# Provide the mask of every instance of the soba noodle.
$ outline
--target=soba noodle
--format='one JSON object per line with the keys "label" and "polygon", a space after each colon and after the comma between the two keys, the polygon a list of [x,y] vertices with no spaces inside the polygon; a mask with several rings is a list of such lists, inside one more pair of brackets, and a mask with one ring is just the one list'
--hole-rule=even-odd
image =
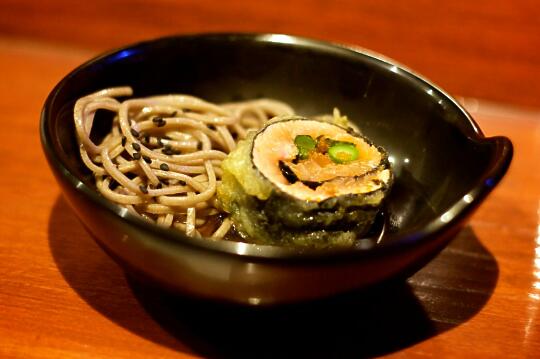
{"label": "soba noodle", "polygon": [[[167,95],[142,98],[132,98],[122,101],[117,98],[133,95],[131,87],[116,87],[102,90],[81,98],[76,103],[74,109],[74,120],[82,160],[88,169],[93,172],[97,189],[105,198],[126,207],[129,211],[161,226],[177,228],[189,235],[223,238],[229,231],[233,222],[220,211],[215,197],[216,187],[221,177],[220,163],[236,145],[236,141],[244,138],[249,130],[260,128],[269,119],[275,116],[293,114],[293,110],[285,103],[269,99],[262,99],[217,105],[189,95]],[[114,112],[112,128],[99,144],[94,143],[90,137],[97,110]]]}

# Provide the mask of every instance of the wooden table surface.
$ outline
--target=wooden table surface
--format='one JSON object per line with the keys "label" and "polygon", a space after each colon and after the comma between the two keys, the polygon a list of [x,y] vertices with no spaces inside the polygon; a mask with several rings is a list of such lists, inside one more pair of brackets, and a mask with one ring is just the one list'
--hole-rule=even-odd
{"label": "wooden table surface", "polygon": [[471,219],[470,223],[434,261],[404,283],[308,304],[272,309],[246,309],[203,304],[188,299],[172,298],[143,287],[127,278],[117,265],[95,244],[63,199],[42,154],[38,133],[39,112],[48,92],[68,71],[95,54],[94,50],[49,45],[45,42],[17,40],[0,36],[0,106],[3,126],[0,130],[0,153],[4,154],[0,175],[0,358],[169,358],[214,357],[357,357],[379,355],[402,357],[540,357],[540,110],[520,108],[470,99],[463,100],[487,136],[503,134],[511,138],[515,147],[515,156],[508,174]]}

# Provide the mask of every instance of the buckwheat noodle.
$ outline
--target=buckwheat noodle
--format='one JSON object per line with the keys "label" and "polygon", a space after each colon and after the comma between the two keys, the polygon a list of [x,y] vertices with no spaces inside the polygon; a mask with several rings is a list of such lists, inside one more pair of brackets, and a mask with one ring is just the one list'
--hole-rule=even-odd
{"label": "buckwheat noodle", "polygon": [[[275,116],[293,114],[293,110],[285,103],[269,99],[261,99],[217,105],[193,96],[175,94],[118,100],[133,95],[131,87],[116,87],[101,90],[79,99],[74,106],[74,118],[81,158],[88,169],[93,172],[97,189],[105,198],[126,207],[129,211],[161,226],[178,228],[190,236],[204,236],[218,239],[224,237],[230,230],[232,223],[219,209],[215,196],[216,187],[221,177],[220,163],[236,145],[236,141],[244,138],[249,130],[260,128],[269,119]],[[90,137],[97,110],[115,113],[111,130],[98,145]]]}

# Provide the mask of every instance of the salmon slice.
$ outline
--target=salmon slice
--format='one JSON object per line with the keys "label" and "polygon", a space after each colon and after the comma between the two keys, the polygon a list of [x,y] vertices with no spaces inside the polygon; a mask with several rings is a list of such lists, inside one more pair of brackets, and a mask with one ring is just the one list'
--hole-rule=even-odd
{"label": "salmon slice", "polygon": [[[252,150],[252,159],[254,167],[275,186],[285,193],[299,199],[319,202],[334,196],[351,193],[358,194],[372,189],[372,184],[365,186],[363,177],[368,173],[376,178],[379,172],[377,168],[383,160],[384,156],[377,147],[371,144],[359,135],[351,133],[339,126],[315,120],[293,118],[268,124],[254,139]],[[307,159],[297,160],[298,150],[294,142],[295,138],[300,135],[307,135],[315,139],[321,136],[336,141],[346,142],[354,144],[359,153],[357,160],[342,164],[334,163],[327,154],[320,153],[315,151],[310,153]],[[293,172],[296,177],[283,172],[283,163]],[[388,176],[384,175],[381,180],[373,182],[382,184],[388,181]],[[327,182],[339,179],[332,184]]]}
{"label": "salmon slice", "polygon": [[367,161],[363,160],[358,160],[345,164],[339,164],[332,162],[328,156],[318,153],[314,153],[306,160],[295,164],[292,162],[285,162],[289,167],[301,181],[324,182],[337,177],[347,177],[360,176],[376,168],[380,162],[380,156],[374,156],[377,157]]}

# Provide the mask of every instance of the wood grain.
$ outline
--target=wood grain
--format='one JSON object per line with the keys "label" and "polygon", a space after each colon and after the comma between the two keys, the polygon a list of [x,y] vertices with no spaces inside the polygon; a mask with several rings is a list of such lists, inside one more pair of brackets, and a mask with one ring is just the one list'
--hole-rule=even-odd
{"label": "wood grain", "polygon": [[540,347],[540,110],[526,110],[468,99],[464,100],[486,135],[505,134],[513,140],[516,154],[508,175],[472,218],[470,223],[441,255],[405,283],[388,286],[365,293],[356,293],[320,302],[278,309],[254,311],[218,306],[170,297],[130,281],[92,240],[61,197],[41,151],[37,129],[40,109],[48,93],[59,79],[77,65],[96,53],[96,47],[51,46],[41,42],[3,37],[0,41],[0,107],[5,125],[0,133],[0,153],[4,154],[0,187],[2,204],[0,210],[0,358],[119,358],[266,357],[358,357],[376,355],[400,357],[502,357],[506,358],[539,357]]}
{"label": "wood grain", "polygon": [[0,4],[0,33],[32,39],[41,39],[100,51],[140,40],[171,34],[216,31],[249,31],[290,33],[362,46],[392,57],[426,76],[454,94],[495,100],[530,106],[540,106],[540,53],[537,49],[540,42],[540,8],[535,0],[501,1],[474,1],[460,0],[443,2],[426,0],[407,1],[403,0],[362,1],[352,0],[329,1],[311,0],[291,0],[286,2],[187,0],[178,1],[162,0],[149,1],[139,0],[95,0],[75,5],[69,0],[32,1],[28,0],[2,0]]}

